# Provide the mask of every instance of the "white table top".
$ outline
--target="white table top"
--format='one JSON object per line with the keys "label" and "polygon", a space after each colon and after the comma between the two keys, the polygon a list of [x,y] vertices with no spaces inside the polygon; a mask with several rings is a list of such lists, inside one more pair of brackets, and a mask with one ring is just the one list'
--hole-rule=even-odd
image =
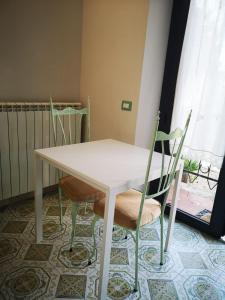
{"label": "white table top", "polygon": [[[36,155],[62,170],[68,174],[76,177],[104,191],[115,190],[119,192],[123,191],[124,187],[127,189],[143,184],[148,160],[149,150],[114,140],[108,139],[91,142],[68,145],[37,150],[34,151]],[[161,170],[161,154],[154,152],[149,179],[153,180],[159,177],[159,173]],[[170,158],[168,156],[165,161]]]}

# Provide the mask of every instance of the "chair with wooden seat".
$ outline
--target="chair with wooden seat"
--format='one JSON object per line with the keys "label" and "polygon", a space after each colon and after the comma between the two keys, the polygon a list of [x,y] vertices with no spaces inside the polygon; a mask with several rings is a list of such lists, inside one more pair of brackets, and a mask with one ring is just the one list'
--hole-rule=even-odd
{"label": "chair with wooden seat", "polygon": [[[75,231],[77,212],[80,205],[83,204],[85,205],[85,210],[88,203],[93,203],[98,200],[102,199],[105,195],[100,191],[96,189],[82,181],[70,175],[64,176],[60,178],[60,172],[58,172],[59,180],[58,190],[59,194],[59,208],[60,212],[59,214],[60,224],[62,224],[62,193],[72,201],[72,221],[71,244],[70,249],[72,252],[72,248]],[[76,116],[78,116],[79,126],[79,132],[81,132],[82,117],[86,115],[87,121],[87,129],[86,131],[87,141],[90,141],[90,102],[88,98],[88,107],[78,109],[71,107],[67,107],[61,110],[55,107],[52,100],[52,97],[50,97],[50,104],[52,120],[54,140],[55,146],[72,144],[76,142],[76,133],[77,132],[73,132],[72,128],[76,131],[76,127],[72,125],[72,122],[76,122]],[[60,136],[61,143],[58,143],[57,138],[57,127],[59,132],[61,132],[61,138]],[[94,240],[94,247],[95,245],[95,238],[93,234]]]}
{"label": "chair with wooden seat", "polygon": [[[160,250],[160,264],[164,264],[164,252],[163,229],[164,212],[168,193],[173,180],[175,176],[178,161],[179,161],[182,148],[190,120],[191,112],[187,119],[184,130],[178,128],[169,134],[158,131],[159,117],[158,114],[149,155],[144,184],[143,192],[132,189],[117,195],[115,207],[114,222],[117,225],[121,226],[126,229],[128,233],[130,233],[135,243],[135,281],[134,292],[136,292],[138,288],[138,249],[140,228],[145,225],[153,223],[158,218],[160,218],[161,235]],[[152,158],[156,141],[161,143],[162,152],[161,175],[158,183],[157,192],[151,195],[147,195],[150,185],[148,180],[151,167]],[[94,211],[96,215],[96,219],[99,217],[104,218],[105,198],[103,198],[94,203]],[[170,158],[165,155],[164,147],[165,142],[170,143],[172,149]],[[162,204],[158,201],[153,199],[161,195],[163,198]]]}

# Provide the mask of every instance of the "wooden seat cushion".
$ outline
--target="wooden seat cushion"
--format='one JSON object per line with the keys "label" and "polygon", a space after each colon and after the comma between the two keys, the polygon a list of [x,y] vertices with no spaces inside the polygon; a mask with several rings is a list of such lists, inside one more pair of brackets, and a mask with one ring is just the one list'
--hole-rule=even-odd
{"label": "wooden seat cushion", "polygon": [[73,201],[76,202],[94,202],[100,200],[100,199],[105,197],[105,194],[82,181],[72,176],[65,176],[59,180],[59,184],[65,195]]}
{"label": "wooden seat cushion", "polygon": [[[114,219],[115,224],[119,225],[132,230],[136,230],[137,226],[138,217],[142,194],[138,191],[131,189],[126,192],[119,194],[116,199]],[[160,216],[161,210],[161,205],[156,200],[152,199],[146,199],[144,204],[141,221],[141,225],[144,225],[148,223],[152,223],[156,218]],[[94,210],[95,214],[100,215],[98,216],[104,217],[105,202],[105,198],[103,198],[94,204]]]}

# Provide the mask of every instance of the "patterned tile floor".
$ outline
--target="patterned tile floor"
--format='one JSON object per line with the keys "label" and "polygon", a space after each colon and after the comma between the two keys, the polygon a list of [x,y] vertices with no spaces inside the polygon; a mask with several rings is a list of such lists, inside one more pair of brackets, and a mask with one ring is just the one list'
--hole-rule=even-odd
{"label": "patterned tile floor", "polygon": [[[69,252],[69,240],[71,224],[70,215],[71,206],[69,200],[64,200],[64,216],[62,229],[58,224],[57,196],[48,196],[44,202],[44,243],[35,245],[34,226],[34,206],[32,201],[27,201],[7,208],[0,212],[0,299],[53,299],[57,298],[90,299],[97,299],[97,295],[99,271],[99,260],[102,237],[102,221],[97,222],[96,231],[98,249],[91,266],[87,266],[87,259],[92,248],[91,228],[90,223],[93,215],[90,207],[84,217],[84,208],[80,208],[76,233],[77,237],[73,253]],[[157,222],[152,225],[144,228],[141,232],[141,238],[139,258],[140,272],[138,293],[132,294],[134,271],[134,245],[131,238],[123,239],[124,232],[118,228],[113,234],[113,243],[111,255],[110,278],[108,289],[108,299],[143,299],[162,300],[183,299],[220,300],[225,299],[225,244],[215,240],[181,223],[176,223],[173,245],[165,257],[166,262],[163,266],[159,266],[159,223]]]}

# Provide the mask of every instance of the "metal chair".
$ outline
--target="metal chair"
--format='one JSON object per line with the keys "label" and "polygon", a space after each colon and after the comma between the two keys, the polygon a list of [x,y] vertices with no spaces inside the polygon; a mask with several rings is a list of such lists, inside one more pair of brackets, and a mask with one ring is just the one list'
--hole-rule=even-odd
{"label": "metal chair", "polygon": [[[143,192],[132,189],[118,195],[116,201],[114,219],[114,223],[126,229],[128,233],[130,233],[135,243],[135,281],[134,292],[136,292],[138,288],[138,249],[140,228],[145,225],[153,223],[159,216],[160,220],[161,231],[160,254],[160,264],[164,264],[164,255],[163,226],[164,214],[167,196],[173,180],[175,176],[177,166],[188,127],[190,121],[191,113],[190,113],[187,119],[184,130],[178,128],[169,134],[158,131],[159,118],[159,114],[158,114],[153,137],[150,150],[146,172]],[[156,142],[161,142],[162,152],[161,174],[158,185],[157,192],[151,195],[147,195],[150,185],[149,180],[149,176],[154,148]],[[94,204],[94,211],[96,215],[95,220],[99,217],[104,218],[105,200],[104,198]],[[164,142],[169,142],[172,147],[171,155],[169,160],[165,155],[164,146]],[[153,199],[161,195],[164,197],[162,203]]]}
{"label": "metal chair", "polygon": [[[72,218],[72,227],[70,247],[70,251],[72,251],[72,248],[75,231],[77,213],[78,209],[81,204],[85,204],[85,211],[88,203],[93,203],[98,200],[99,200],[105,196],[102,192],[94,188],[82,181],[70,175],[64,176],[60,178],[60,172],[58,172],[59,180],[58,190],[59,194],[59,203],[60,213],[59,217],[61,226],[62,224],[62,191],[72,202],[72,210],[71,214]],[[81,130],[82,119],[85,115],[87,119],[87,140],[90,141],[90,102],[88,98],[88,108],[76,109],[72,107],[67,107],[62,110],[55,108],[53,104],[52,97],[50,97],[50,104],[52,120],[53,131],[54,139],[55,146],[58,145],[57,140],[57,129],[58,127],[62,135],[62,140],[60,144],[64,145],[76,143],[76,140],[72,137],[77,135],[72,133],[72,124],[71,126],[73,116],[79,116],[79,130]],[[95,237],[93,233],[94,243],[94,249],[95,247]],[[90,263],[91,257],[88,262]],[[92,255],[95,253],[93,251]]]}

